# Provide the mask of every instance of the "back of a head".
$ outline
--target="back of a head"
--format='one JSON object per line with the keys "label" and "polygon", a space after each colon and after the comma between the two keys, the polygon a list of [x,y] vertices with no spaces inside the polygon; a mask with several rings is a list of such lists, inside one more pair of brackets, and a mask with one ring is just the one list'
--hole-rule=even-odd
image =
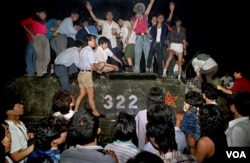
{"label": "back of a head", "polygon": [[195,91],[188,91],[185,95],[185,102],[187,103],[192,107],[190,108],[191,110],[194,109],[193,111],[195,111],[196,113],[197,109],[197,108],[201,107],[203,104],[203,99],[201,94]]}
{"label": "back of a head", "polygon": [[131,115],[125,112],[120,112],[117,119],[116,123],[114,125],[114,139],[117,140],[126,141],[131,140],[134,136],[136,130],[135,129],[136,125],[135,118]]}
{"label": "back of a head", "polygon": [[74,46],[78,48],[83,47],[83,42],[80,40],[75,40],[74,42]]}
{"label": "back of a head", "polygon": [[71,119],[69,126],[68,134],[67,138],[73,140],[72,144],[79,144],[81,145],[88,144],[94,141],[98,134],[97,133],[99,126],[99,121],[98,117],[94,116],[91,109],[82,109],[74,114],[74,115]]}
{"label": "back of a head", "polygon": [[54,163],[53,159],[49,158],[51,157],[41,156],[39,156],[34,158],[30,157],[28,158],[26,162],[27,163]]}
{"label": "back of a head", "polygon": [[174,117],[174,113],[171,107],[168,105],[164,103],[161,103],[157,104],[153,104],[148,107],[147,112],[147,120],[150,121],[159,121],[157,122],[164,121],[162,122],[169,120],[171,120],[173,123]]}
{"label": "back of a head", "polygon": [[50,150],[51,148],[51,142],[56,139],[60,137],[62,133],[67,132],[68,128],[68,121],[64,118],[61,116],[48,116],[50,117],[45,117],[38,121],[38,122],[35,127],[37,127],[34,129],[35,133],[35,147],[41,150]]}
{"label": "back of a head", "polygon": [[62,114],[67,114],[69,112],[70,108],[70,103],[72,102],[72,98],[70,92],[65,90],[59,90],[55,92],[52,99],[52,110],[55,112],[59,111]]}
{"label": "back of a head", "polygon": [[212,84],[211,83],[207,83],[203,85],[202,88],[202,93],[204,93],[206,97],[207,98],[211,100],[217,100],[218,98],[218,91],[216,87]]}
{"label": "back of a head", "polygon": [[158,87],[151,87],[151,88],[147,97],[147,105],[150,106],[152,104],[161,103],[165,103],[165,96],[162,89]]}
{"label": "back of a head", "polygon": [[248,92],[237,92],[233,93],[230,97],[229,95],[228,100],[229,105],[234,105],[235,107],[235,108],[240,115],[245,116],[250,116],[250,109],[249,111],[250,105],[250,93]]}
{"label": "back of a head", "polygon": [[219,105],[213,104],[205,104],[207,105],[203,105],[199,110],[199,122],[201,129],[201,134],[206,134],[220,132],[224,132],[225,126],[224,115],[222,111],[222,109]]}
{"label": "back of a head", "polygon": [[150,152],[146,151],[142,151],[140,152],[135,156],[129,159],[126,163],[164,163],[164,161],[158,156]]}
{"label": "back of a head", "polygon": [[[175,138],[175,132],[174,125],[171,119],[167,119],[169,120],[161,121],[148,121],[147,125],[146,123],[147,136],[149,139],[154,141],[152,144],[154,146],[155,142],[156,143],[158,147],[160,152],[166,153],[170,151],[177,150],[177,144]],[[154,138],[152,139],[149,138]]]}

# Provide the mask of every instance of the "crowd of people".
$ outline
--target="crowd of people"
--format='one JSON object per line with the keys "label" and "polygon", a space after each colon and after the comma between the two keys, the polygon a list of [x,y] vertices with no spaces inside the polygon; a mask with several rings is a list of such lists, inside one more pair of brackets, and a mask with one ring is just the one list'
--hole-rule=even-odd
{"label": "crowd of people", "polygon": [[[176,59],[177,67],[177,73],[176,77],[181,81],[182,67],[182,59],[186,54],[187,43],[186,36],[186,28],[182,26],[182,18],[176,16],[173,20],[175,4],[172,0],[169,4],[169,14],[166,20],[164,14],[153,15],[154,21],[149,22],[149,16],[155,0],[150,0],[146,8],[143,3],[136,3],[133,8],[134,16],[126,18],[120,15],[115,22],[113,12],[108,10],[105,14],[105,19],[98,18],[92,8],[90,1],[86,1],[85,6],[90,16],[86,15],[82,15],[78,8],[71,10],[70,15],[64,18],[51,18],[47,19],[47,14],[46,9],[38,9],[34,15],[23,20],[21,24],[25,31],[27,36],[27,44],[25,57],[26,61],[26,72],[25,76],[32,77],[43,77],[49,74],[54,74],[58,77],[55,71],[55,67],[59,65],[69,69],[73,67],[79,71],[81,70],[81,63],[72,62],[71,60],[66,63],[58,63],[56,59],[61,53],[65,53],[66,50],[75,46],[75,41],[81,40],[83,44],[82,52],[87,44],[84,38],[87,34],[91,34],[97,37],[96,42],[96,46],[92,47],[94,50],[96,58],[96,63],[103,62],[107,65],[99,67],[98,74],[100,73],[101,77],[105,77],[105,73],[110,72],[132,72],[137,73],[146,72],[153,72],[153,62],[157,62],[154,69],[159,78],[166,77],[166,73],[170,77],[174,76],[173,67],[173,63]],[[107,47],[100,49],[103,39],[106,39]],[[144,68],[141,67],[141,59],[144,54]],[[89,21],[91,17],[94,22]],[[69,76],[72,72],[70,70]],[[171,25],[175,22],[174,26]],[[67,81],[63,79],[65,83]]]}
{"label": "crowd of people", "polygon": [[226,159],[226,150],[230,147],[250,147],[250,113],[248,108],[250,107],[250,92],[246,91],[237,91],[227,96],[227,107],[231,114],[230,119],[225,119],[225,113],[222,106],[218,103],[219,91],[213,84],[208,83],[202,87],[202,92],[188,91],[185,95],[183,103],[183,110],[177,112],[169,105],[165,103],[165,95],[162,89],[156,86],[151,87],[147,96],[147,107],[141,110],[135,115],[120,111],[114,124],[112,141],[105,144],[100,143],[101,129],[99,123],[100,116],[96,116],[91,108],[87,108],[76,110],[75,107],[76,101],[69,91],[65,90],[59,90],[54,93],[52,100],[52,105],[51,110],[53,114],[36,120],[35,124],[28,127],[22,120],[24,113],[24,107],[18,95],[14,92],[10,90],[6,90],[1,98],[1,131],[0,135],[1,141],[1,162],[9,163],[18,162],[22,163],[45,162],[57,163],[90,162],[124,163],[146,161],[152,159],[161,162],[220,162]]}
{"label": "crowd of people", "polygon": [[[235,66],[233,76],[235,80],[223,78],[223,84],[214,84],[213,79],[219,68],[215,60],[207,54],[200,54],[191,61],[201,92],[191,91],[186,92],[183,103],[183,110],[177,112],[170,106],[165,103],[165,96],[161,88],[154,86],[150,88],[147,97],[147,108],[141,108],[136,115],[131,115],[125,112],[119,112],[114,125],[113,141],[102,147],[100,140],[101,130],[98,119],[106,116],[99,113],[95,104],[93,71],[102,78],[106,78],[106,73],[127,71],[135,73],[143,72],[140,68],[142,54],[144,54],[146,72],[156,72],[159,78],[176,76],[178,80],[184,79],[182,68],[187,47],[186,30],[182,25],[182,20],[179,16],[174,19],[176,25],[172,26],[172,19],[175,7],[175,3],[171,1],[169,5],[170,12],[166,21],[162,13],[152,17],[151,26],[149,26],[148,19],[154,0],[150,0],[146,8],[143,3],[138,3],[133,7],[134,15],[130,20],[122,17],[115,23],[112,11],[106,11],[105,20],[96,17],[89,0],[85,4],[86,8],[90,15],[97,25],[89,25],[87,20],[78,21],[82,17],[78,10],[72,10],[69,17],[60,20],[55,18],[47,20],[46,10],[42,9],[37,10],[35,16],[23,20],[21,24],[27,33],[26,62],[26,76],[33,76],[42,77],[48,73],[54,73],[59,80],[62,89],[56,91],[52,99],[52,110],[53,114],[38,120],[33,128],[28,128],[21,118],[24,113],[24,107],[19,97],[11,91],[2,92],[0,109],[1,113],[0,137],[1,141],[0,162],[11,163],[18,162],[23,163],[44,162],[58,163],[89,162],[112,163],[175,162],[219,162],[226,161],[225,152],[228,147],[250,147],[250,122],[249,118],[250,96],[250,82],[246,76],[245,70]],[[226,121],[222,106],[218,103],[219,92],[225,94],[227,104],[231,117]],[[79,92],[76,98],[71,95],[69,77],[76,74],[79,87]],[[81,101],[87,95],[89,108],[80,109]],[[157,62],[156,70],[152,65],[155,58]],[[228,80],[234,83],[228,88]],[[129,64],[126,70],[124,64]],[[174,62],[176,67],[174,76]],[[118,45],[120,40],[122,47]]]}

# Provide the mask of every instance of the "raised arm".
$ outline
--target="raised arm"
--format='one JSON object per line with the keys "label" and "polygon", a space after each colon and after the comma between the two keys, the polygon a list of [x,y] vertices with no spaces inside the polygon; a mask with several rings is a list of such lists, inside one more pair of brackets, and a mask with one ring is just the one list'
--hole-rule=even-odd
{"label": "raised arm", "polygon": [[94,21],[98,23],[100,20],[100,19],[96,17],[92,9],[92,6],[88,0],[85,5],[91,16]]}
{"label": "raised arm", "polygon": [[170,12],[168,17],[167,21],[171,21],[171,19],[172,19],[175,6],[175,4],[172,0],[169,5]]}
{"label": "raised arm", "polygon": [[155,0],[150,0],[150,3],[149,3],[145,12],[146,15],[150,15],[149,14],[152,8],[154,1]]}

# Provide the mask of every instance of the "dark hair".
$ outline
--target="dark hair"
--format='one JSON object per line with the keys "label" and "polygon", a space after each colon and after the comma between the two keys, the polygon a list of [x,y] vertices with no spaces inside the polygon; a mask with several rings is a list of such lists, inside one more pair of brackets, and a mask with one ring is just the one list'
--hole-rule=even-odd
{"label": "dark hair", "polygon": [[164,163],[164,161],[158,156],[157,155],[147,151],[142,151],[140,152],[136,155],[128,160],[126,163]]}
{"label": "dark hair", "polygon": [[222,109],[219,105],[213,104],[207,104],[203,106],[199,109],[199,117],[198,115],[201,132],[201,135],[210,135],[210,134],[223,131],[224,133],[225,127],[224,116],[222,110]]}
{"label": "dark hair", "polygon": [[150,138],[154,138],[155,142],[158,146],[160,151],[164,153],[167,153],[168,151],[177,150],[177,144],[175,138],[175,133],[174,126],[171,120],[166,120],[165,122],[163,121],[158,122],[156,121],[149,121],[146,126],[147,133],[147,137]]}
{"label": "dark hair", "polygon": [[55,92],[53,97],[52,100],[52,110],[55,112],[59,111],[61,114],[65,114],[69,113],[70,107],[70,103],[72,103],[72,97],[69,91],[65,90],[59,90]]}
{"label": "dark hair", "polygon": [[156,121],[158,122],[163,121],[161,122],[167,121],[169,120],[173,122],[174,120],[174,113],[171,107],[168,105],[164,103],[160,103],[162,104],[153,104],[148,107],[147,112],[147,120],[150,121]]}
{"label": "dark hair", "polygon": [[203,104],[203,99],[201,94],[195,91],[188,91],[185,95],[185,102],[189,104],[190,106],[191,104],[191,106],[189,110],[195,112],[193,113],[197,113],[197,109],[201,107]]}
{"label": "dark hair", "polygon": [[157,87],[151,87],[149,93],[147,97],[147,105],[150,106],[152,104],[161,103],[165,103],[165,96],[161,88]]}
{"label": "dark hair", "polygon": [[207,83],[203,85],[202,88],[202,93],[204,93],[206,97],[207,98],[213,100],[217,100],[218,98],[218,91],[214,85],[210,83]]}
{"label": "dark hair", "polygon": [[125,112],[120,112],[118,116],[117,120],[114,125],[114,139],[117,140],[126,141],[130,140],[134,137],[136,130],[135,131],[136,125],[135,118],[131,115]]}
{"label": "dark hair", "polygon": [[107,43],[107,45],[110,41],[107,37],[103,36],[99,38],[98,41],[98,45],[103,45],[101,44]]}
{"label": "dark hair", "polygon": [[74,46],[78,48],[81,47],[83,47],[83,42],[80,40],[75,40],[74,42]]}
{"label": "dark hair", "polygon": [[51,148],[51,142],[56,139],[60,137],[62,132],[67,132],[68,128],[68,121],[64,118],[61,116],[48,116],[50,117],[45,117],[38,121],[37,125],[36,123],[35,136],[35,147],[41,150],[50,150]]}
{"label": "dark hair", "polygon": [[98,117],[94,116],[91,109],[82,109],[74,114],[70,121],[70,124],[67,137],[73,144],[79,144],[81,145],[88,144],[94,141],[97,136],[97,132],[99,127],[99,121]]}
{"label": "dark hair", "polygon": [[228,96],[228,104],[230,105],[234,105],[236,110],[237,110],[238,113],[243,116],[250,116],[250,110],[249,112],[250,104],[250,92],[236,92],[232,94],[233,95]]}
{"label": "dark hair", "polygon": [[28,163],[35,163],[33,162],[38,163],[54,163],[54,161],[48,156],[40,156],[40,155],[36,157],[28,157],[27,161],[25,162]]}
{"label": "dark hair", "polygon": [[6,89],[1,90],[0,101],[0,119],[3,120],[7,119],[7,114],[5,113],[9,110],[13,110],[15,104],[21,103],[21,99],[19,95],[15,92],[9,88],[4,88]]}
{"label": "dark hair", "polygon": [[87,34],[84,36],[84,40],[87,44],[89,41],[93,41],[91,40],[96,38],[96,36],[91,34]]}

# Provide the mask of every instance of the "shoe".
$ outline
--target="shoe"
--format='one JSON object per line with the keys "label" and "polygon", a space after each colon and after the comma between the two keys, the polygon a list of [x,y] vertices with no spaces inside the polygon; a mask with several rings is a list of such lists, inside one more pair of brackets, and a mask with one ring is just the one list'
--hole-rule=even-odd
{"label": "shoe", "polygon": [[163,74],[162,77],[165,78],[168,76],[165,74]]}
{"label": "shoe", "polygon": [[106,116],[102,114],[98,114],[100,115],[95,117],[99,118],[106,118]]}

